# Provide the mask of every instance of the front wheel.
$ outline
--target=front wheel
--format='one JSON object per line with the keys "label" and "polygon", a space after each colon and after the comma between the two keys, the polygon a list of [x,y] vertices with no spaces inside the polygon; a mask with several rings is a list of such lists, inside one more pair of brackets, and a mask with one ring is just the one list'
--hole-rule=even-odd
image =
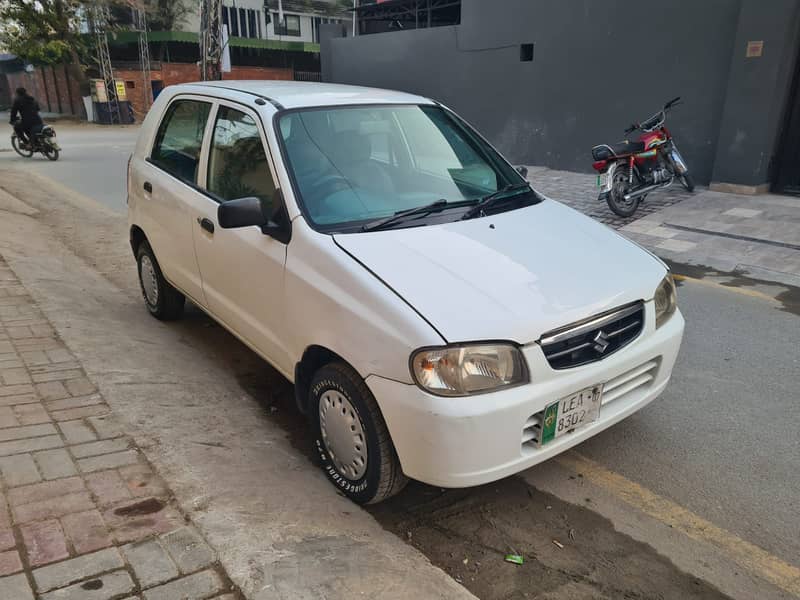
{"label": "front wheel", "polygon": [[694,182],[691,176],[687,171],[679,176],[682,186],[689,192],[693,192],[695,188]]}
{"label": "front wheel", "polygon": [[636,212],[641,198],[633,198],[626,201],[625,196],[630,190],[629,173],[629,168],[620,166],[614,172],[611,187],[606,199],[609,207],[617,216],[628,218]]}
{"label": "front wheel", "polygon": [[33,150],[24,148],[23,147],[21,142],[16,134],[11,135],[11,141],[13,149],[21,156],[26,158],[30,158],[33,154]]}
{"label": "front wheel", "polygon": [[48,143],[44,143],[42,149],[43,154],[45,155],[48,160],[53,161],[57,161],[59,157],[59,150]]}
{"label": "front wheel", "polygon": [[310,413],[315,430],[315,443],[322,467],[327,477],[339,490],[356,503],[365,504],[377,503],[394,495],[403,489],[407,482],[402,470],[386,424],[374,397],[360,375],[343,362],[334,362],[320,368],[313,376],[310,387]]}

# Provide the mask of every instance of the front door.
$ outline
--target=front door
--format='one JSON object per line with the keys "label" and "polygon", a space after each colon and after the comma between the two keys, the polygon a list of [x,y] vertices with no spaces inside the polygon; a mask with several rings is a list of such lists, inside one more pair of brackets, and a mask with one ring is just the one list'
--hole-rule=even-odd
{"label": "front door", "polygon": [[224,230],[218,225],[217,214],[219,203],[245,197],[257,197],[264,202],[271,202],[275,195],[275,176],[259,116],[247,107],[221,101],[216,110],[202,174],[202,184],[207,194],[204,210],[197,218],[206,225],[195,226],[195,246],[201,274],[204,294],[211,313],[287,375],[294,369],[282,330],[284,319],[284,270],[287,246],[262,232],[258,226]]}

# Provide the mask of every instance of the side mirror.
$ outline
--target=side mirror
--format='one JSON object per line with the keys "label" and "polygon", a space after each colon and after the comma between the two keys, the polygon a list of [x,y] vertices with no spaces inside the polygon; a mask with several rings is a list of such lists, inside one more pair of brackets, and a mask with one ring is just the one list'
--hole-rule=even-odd
{"label": "side mirror", "polygon": [[226,229],[256,226],[260,227],[263,233],[272,237],[285,244],[291,239],[291,225],[285,210],[282,194],[280,190],[276,190],[272,203],[263,202],[258,197],[247,197],[224,202],[219,205],[217,218],[221,228]]}
{"label": "side mirror", "polygon": [[262,226],[266,224],[267,220],[262,211],[261,201],[255,197],[246,197],[221,203],[218,208],[218,220],[219,224],[223,229],[238,228],[252,226]]}
{"label": "side mirror", "polygon": [[521,166],[516,167],[517,172],[524,178],[527,179],[528,175],[528,170],[526,166]]}

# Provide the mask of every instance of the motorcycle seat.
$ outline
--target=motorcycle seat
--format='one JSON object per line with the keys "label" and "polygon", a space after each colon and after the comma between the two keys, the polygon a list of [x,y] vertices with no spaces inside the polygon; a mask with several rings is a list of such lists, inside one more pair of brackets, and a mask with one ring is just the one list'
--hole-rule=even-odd
{"label": "motorcycle seat", "polygon": [[610,145],[603,144],[596,146],[592,149],[592,155],[595,161],[606,160],[610,158],[627,155],[644,151],[646,145],[641,141],[633,141],[626,140]]}

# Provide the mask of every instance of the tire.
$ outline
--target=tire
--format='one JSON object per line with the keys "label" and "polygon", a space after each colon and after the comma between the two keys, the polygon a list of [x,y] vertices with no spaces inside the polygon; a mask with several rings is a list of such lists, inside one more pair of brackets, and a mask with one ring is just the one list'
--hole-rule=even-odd
{"label": "tire", "polygon": [[42,152],[48,160],[53,161],[58,161],[60,153],[58,149],[45,142],[42,147]]}
{"label": "tire", "polygon": [[693,179],[688,171],[687,172],[679,176],[680,181],[684,188],[690,193],[694,191],[695,187]]}
{"label": "tire", "polygon": [[[322,468],[329,480],[345,495],[358,504],[371,504],[380,502],[400,492],[408,481],[403,473],[386,424],[374,397],[362,378],[353,369],[343,362],[334,362],[320,368],[312,378],[309,393],[309,409],[315,433],[315,444]],[[341,452],[342,447],[347,451],[346,455]]]}
{"label": "tire", "polygon": [[629,168],[626,166],[620,166],[614,172],[611,188],[607,196],[606,200],[609,207],[616,215],[627,218],[632,216],[636,211],[640,202],[640,198],[636,198],[629,200],[624,200],[624,194],[629,190]]}
{"label": "tire", "polygon": [[151,315],[162,321],[176,320],[181,317],[184,309],[185,301],[185,296],[168,283],[163,276],[160,267],[148,242],[143,241],[137,251],[137,262],[140,286],[145,304]]}
{"label": "tire", "polygon": [[11,135],[11,141],[13,149],[21,156],[26,158],[30,158],[33,154],[33,150],[25,150],[21,148],[20,142],[16,134]]}

